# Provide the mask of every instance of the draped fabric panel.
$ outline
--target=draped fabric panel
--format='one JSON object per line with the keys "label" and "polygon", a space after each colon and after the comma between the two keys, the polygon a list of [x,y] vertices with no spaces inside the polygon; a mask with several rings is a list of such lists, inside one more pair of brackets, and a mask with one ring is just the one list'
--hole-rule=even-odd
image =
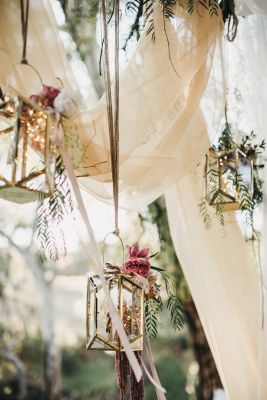
{"label": "draped fabric panel", "polygon": [[[259,374],[258,365],[259,350],[258,343],[258,335],[261,329],[261,309],[260,282],[256,267],[251,261],[247,251],[247,246],[235,221],[234,216],[228,216],[225,232],[214,221],[211,229],[207,230],[200,217],[198,205],[202,194],[201,177],[190,173],[166,191],[166,201],[171,232],[174,245],[192,294],[217,365],[228,399],[242,399],[246,400],[256,399],[256,394]],[[262,399],[266,397],[267,389],[265,386],[265,395]]]}
{"label": "draped fabric panel", "polygon": [[[220,17],[210,17],[202,5],[191,17],[182,9],[176,8],[176,17],[172,23],[164,22],[161,12],[156,5],[154,12],[156,42],[152,43],[150,35],[143,34],[131,59],[121,73],[120,114],[120,203],[123,207],[139,209],[155,199],[165,191],[171,231],[177,253],[180,260],[199,313],[229,400],[254,400],[259,378],[259,342],[261,318],[261,303],[259,274],[232,215],[224,235],[215,223],[211,231],[206,231],[199,217],[198,206],[202,190],[202,175],[194,170],[209,146],[209,138],[217,133],[224,104],[222,58],[222,21]],[[104,96],[91,111],[83,111],[76,115],[71,122],[65,121],[66,136],[75,170],[80,185],[100,200],[111,202],[112,187],[111,182],[107,117]],[[58,33],[50,2],[44,0],[31,3],[28,46],[28,59],[39,71],[45,84],[57,85],[58,76],[66,86],[76,87],[75,79],[68,64],[66,55]],[[2,0],[0,18],[1,41],[0,46],[1,61],[0,79],[1,85],[5,84],[10,64],[18,61],[21,50],[21,36],[19,26],[19,1]],[[12,90],[27,95],[38,92],[41,85],[30,70],[19,65],[15,70],[10,81]],[[259,399],[267,398],[267,391],[263,381]],[[262,372],[266,366],[266,358],[263,356]]]}

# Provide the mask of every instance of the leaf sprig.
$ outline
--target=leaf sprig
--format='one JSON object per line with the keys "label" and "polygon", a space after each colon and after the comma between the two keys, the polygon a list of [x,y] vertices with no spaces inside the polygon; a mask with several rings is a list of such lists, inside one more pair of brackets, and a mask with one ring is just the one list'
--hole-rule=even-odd
{"label": "leaf sprig", "polygon": [[157,295],[151,298],[145,297],[145,321],[147,333],[151,340],[155,340],[158,335],[158,327],[160,320],[160,314],[163,310],[165,305],[167,310],[169,311],[171,323],[174,330],[180,330],[183,326],[184,322],[183,311],[181,304],[173,287],[173,282],[172,282],[164,269],[159,268],[152,266],[151,269],[155,270],[160,273],[163,282],[163,286],[165,290],[167,297],[166,304],[163,303],[161,295],[162,285],[156,283]]}
{"label": "leaf sprig", "polygon": [[73,205],[71,193],[64,167],[62,158],[59,156],[56,161],[54,192],[50,198],[41,198],[38,204],[37,213],[37,237],[39,244],[39,249],[40,255],[43,261],[47,260],[58,261],[60,250],[65,256],[66,252],[66,247],[62,225],[65,215],[69,214],[73,212]]}

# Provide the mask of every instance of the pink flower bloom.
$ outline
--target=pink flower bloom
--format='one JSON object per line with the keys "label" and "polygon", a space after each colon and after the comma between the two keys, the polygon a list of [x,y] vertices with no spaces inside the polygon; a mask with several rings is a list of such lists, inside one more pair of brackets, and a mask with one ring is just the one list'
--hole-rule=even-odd
{"label": "pink flower bloom", "polygon": [[150,269],[150,264],[149,260],[145,258],[133,257],[124,263],[124,267],[125,271],[130,272],[134,272],[142,276],[147,277],[149,273]]}
{"label": "pink flower bloom", "polygon": [[139,257],[144,258],[142,257],[147,257],[149,253],[149,248],[145,248],[141,250],[139,250],[139,245],[137,242],[132,245],[133,246],[127,246],[129,258],[134,257]]}
{"label": "pink flower bloom", "polygon": [[137,256],[140,257],[148,257],[149,252],[149,248],[145,248],[139,251]]}
{"label": "pink flower bloom", "polygon": [[43,84],[43,94],[45,98],[50,100],[54,102],[54,99],[59,95],[60,91],[60,90],[51,86],[50,86]]}
{"label": "pink flower bloom", "polygon": [[124,269],[128,272],[134,272],[142,276],[147,277],[149,273],[150,269],[150,262],[148,256],[149,252],[149,248],[145,248],[141,250],[140,251],[138,243],[135,243],[131,246],[127,246],[128,250],[129,258],[129,260],[124,263]]}

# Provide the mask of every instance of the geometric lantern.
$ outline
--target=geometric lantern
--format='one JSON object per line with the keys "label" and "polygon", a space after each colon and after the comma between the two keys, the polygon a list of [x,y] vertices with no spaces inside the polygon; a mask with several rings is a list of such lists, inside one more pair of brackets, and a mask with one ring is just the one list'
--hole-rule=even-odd
{"label": "geometric lantern", "polygon": [[214,148],[210,148],[207,159],[206,182],[206,197],[210,205],[214,207],[220,205],[223,211],[231,211],[238,210],[240,206],[242,194],[240,190],[240,183],[244,186],[246,191],[252,198],[253,194],[253,162],[238,146],[231,149],[218,152]]}
{"label": "geometric lantern", "polygon": [[[134,275],[126,273],[119,268],[107,263],[104,272],[107,287],[116,311],[119,313],[122,323],[131,346],[134,351],[141,351],[143,347],[143,335],[144,326],[143,322],[144,314],[144,290],[138,278]],[[86,350],[124,351],[124,350],[117,333],[110,318],[109,311],[99,275],[88,277],[87,294],[86,327],[87,328],[86,337]]]}
{"label": "geometric lantern", "polygon": [[38,200],[40,196],[50,196],[53,194],[56,153],[56,148],[51,142],[51,132],[55,125],[55,115],[53,111],[48,112],[30,101],[17,96],[10,97],[6,97],[0,101],[0,197],[12,201],[23,203]]}

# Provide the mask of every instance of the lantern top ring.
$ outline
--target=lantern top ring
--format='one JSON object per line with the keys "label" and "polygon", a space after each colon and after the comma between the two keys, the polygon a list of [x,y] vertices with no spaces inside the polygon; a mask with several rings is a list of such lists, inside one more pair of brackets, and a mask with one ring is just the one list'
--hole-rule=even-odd
{"label": "lantern top ring", "polygon": [[4,89],[4,93],[5,95],[8,91],[9,86],[10,82],[11,75],[14,68],[20,65],[25,67],[29,67],[36,75],[37,76],[42,88],[44,83],[40,74],[36,68],[26,60],[25,61],[27,62],[22,62],[23,60],[22,61],[13,63],[10,66],[8,71],[5,85]]}
{"label": "lantern top ring", "polygon": [[115,232],[111,232],[107,233],[105,237],[104,238],[102,247],[103,263],[105,266],[105,250],[107,245],[106,241],[108,237],[112,235],[119,239],[121,245],[122,253],[122,266],[124,263],[124,245],[122,240],[117,231],[113,231]]}

